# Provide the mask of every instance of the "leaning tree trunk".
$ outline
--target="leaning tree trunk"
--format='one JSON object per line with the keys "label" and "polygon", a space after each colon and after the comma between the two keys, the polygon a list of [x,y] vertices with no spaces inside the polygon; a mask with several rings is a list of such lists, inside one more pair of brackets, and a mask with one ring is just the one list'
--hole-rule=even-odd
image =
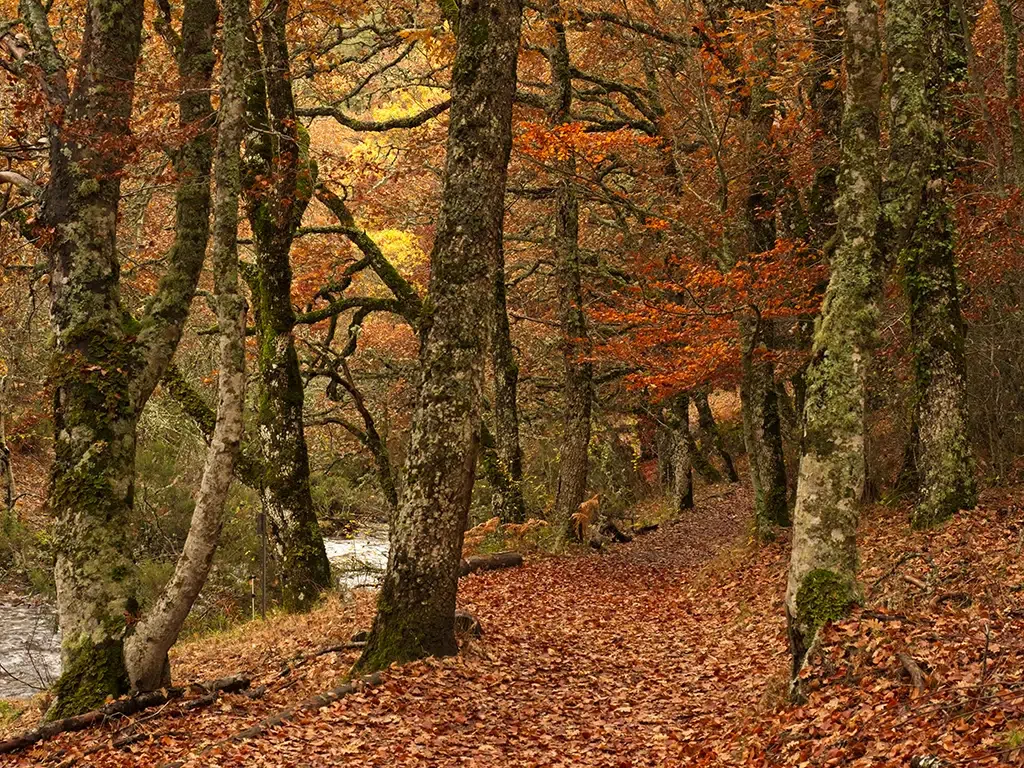
{"label": "leaning tree trunk", "polygon": [[507,523],[520,523],[526,519],[523,491],[523,468],[517,397],[519,370],[511,340],[507,309],[504,250],[500,246],[492,253],[493,321],[491,328],[491,357],[494,374],[494,424],[496,471],[497,484],[493,488],[492,502],[494,514]]}
{"label": "leaning tree trunk", "polygon": [[[577,528],[571,518],[585,498],[589,465],[589,446],[591,430],[592,364],[582,359],[589,343],[587,324],[583,308],[582,282],[579,243],[579,203],[574,181],[575,161],[571,155],[557,164],[560,177],[556,183],[553,245],[558,299],[558,311],[564,367],[563,392],[563,433],[560,449],[557,485],[553,516],[567,535],[575,535]],[[556,2],[552,7],[553,17],[547,22],[555,40],[547,51],[553,92],[549,115],[550,125],[557,126],[569,122],[572,93],[571,66],[565,30]]]}
{"label": "leaning tree trunk", "polygon": [[484,360],[493,302],[490,277],[491,258],[502,242],[507,165],[511,149],[511,122],[522,9],[518,0],[463,0],[458,10],[457,49],[452,75],[452,94],[442,206],[431,258],[430,309],[421,326],[421,379],[413,418],[401,505],[396,516],[387,569],[378,600],[378,611],[366,647],[355,669],[366,672],[429,655],[450,655],[457,652],[454,619],[461,552],[474,480],[480,425]]}
{"label": "leaning tree trunk", "polygon": [[229,0],[225,7],[222,80],[217,137],[214,211],[215,219],[212,255],[217,318],[220,332],[218,404],[217,417],[187,537],[172,576],[155,603],[125,642],[125,660],[133,690],[151,691],[170,684],[170,667],[167,655],[208,576],[224,522],[224,511],[244,428],[245,350],[246,307],[238,286],[237,232],[240,185],[239,149],[244,127],[245,32],[249,22],[248,0]]}
{"label": "leaning tree trunk", "polygon": [[678,515],[694,507],[693,491],[692,462],[689,443],[692,438],[689,433],[689,397],[684,393],[673,398],[669,406],[669,423],[672,430],[672,501],[673,513]]}
{"label": "leaning tree trunk", "polygon": [[1019,86],[1019,34],[1014,12],[1014,3],[1009,0],[998,0],[998,4],[1004,39],[1004,48],[1003,67],[1011,141],[1012,156],[1015,184],[1019,188],[1024,189],[1024,119],[1022,121]]}
{"label": "leaning tree trunk", "polygon": [[881,86],[881,52],[877,10],[872,0],[846,0],[845,9],[846,104],[842,124],[842,154],[839,181],[837,245],[831,267],[831,275],[806,374],[807,389],[804,409],[805,449],[800,459],[791,557],[786,602],[795,679],[822,623],[842,617],[856,598],[856,532],[859,505],[865,483],[865,421],[867,368],[877,329],[877,301],[881,272],[875,237],[880,214],[878,153]]}
{"label": "leaning tree trunk", "polygon": [[[257,414],[259,438],[264,469],[261,500],[278,557],[283,603],[288,610],[309,610],[330,583],[330,567],[312,500],[303,413],[304,391],[294,339],[295,314],[291,299],[290,251],[294,235],[314,188],[315,167],[308,159],[308,136],[300,136],[296,122],[285,32],[288,15],[288,2],[280,2],[261,19],[263,77],[260,68],[254,67],[248,85],[248,119],[252,129],[246,139],[245,183],[249,218],[256,243],[255,278],[252,282],[258,345],[259,390]],[[260,55],[254,39],[248,39],[249,56],[254,59]]]}
{"label": "leaning tree trunk", "polygon": [[915,526],[929,526],[944,520],[960,509],[974,507],[976,492],[969,441],[966,399],[965,328],[960,309],[949,193],[951,159],[944,128],[946,92],[945,55],[948,31],[944,4],[938,0],[896,0],[888,5],[886,17],[891,94],[891,144],[889,177],[893,197],[886,203],[886,217],[895,242],[909,302],[915,389],[915,420],[918,430],[919,497],[913,516]]}

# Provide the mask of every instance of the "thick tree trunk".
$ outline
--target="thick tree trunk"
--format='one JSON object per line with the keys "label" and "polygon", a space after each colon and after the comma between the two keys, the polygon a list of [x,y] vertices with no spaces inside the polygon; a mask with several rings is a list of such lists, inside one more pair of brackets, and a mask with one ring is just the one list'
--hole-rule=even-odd
{"label": "thick tree trunk", "polygon": [[1024,119],[1022,121],[1019,85],[1019,32],[1014,13],[1014,3],[1009,0],[998,0],[998,5],[1004,40],[1004,48],[1003,67],[1011,141],[1012,157],[1015,181],[1017,188],[1024,188]]}
{"label": "thick tree trunk", "polygon": [[123,694],[129,686],[121,651],[129,617],[137,612],[135,573],[127,534],[133,497],[136,411],[129,397],[131,373],[138,366],[131,339],[134,329],[120,301],[116,227],[120,190],[120,174],[130,141],[129,125],[134,93],[133,85],[141,41],[143,2],[94,0],[88,4],[78,78],[66,120],[78,134],[89,134],[93,139],[86,145],[61,131],[51,135],[51,180],[44,198],[41,220],[55,235],[48,250],[54,344],[51,384],[54,394],[55,454],[51,472],[50,505],[55,516],[56,580],[64,672],[55,687],[57,699],[47,716],[55,719],[96,708],[109,695]]}
{"label": "thick tree trunk", "polygon": [[788,526],[790,522],[787,501],[786,473],[780,419],[774,380],[774,365],[765,358],[761,334],[756,323],[749,322],[741,323],[743,375],[741,385],[744,435],[755,499],[754,522],[756,536],[762,540],[772,540],[778,527]]}
{"label": "thick tree trunk", "polygon": [[732,457],[726,448],[709,402],[707,390],[700,390],[694,394],[694,400],[698,414],[698,421],[702,436],[702,444],[707,451],[709,445],[718,456],[724,467],[726,476],[730,482],[739,482],[739,476],[735,468]]}
{"label": "thick tree trunk", "polygon": [[[309,478],[309,464],[303,417],[304,392],[294,340],[295,313],[291,301],[290,252],[294,234],[314,188],[315,168],[308,159],[308,136],[300,136],[295,118],[286,36],[288,4],[281,1],[261,19],[263,77],[258,67],[248,84],[248,117],[253,129],[246,140],[246,186],[248,213],[257,247],[254,307],[259,349],[257,359],[259,369],[258,430],[264,470],[261,499],[278,556],[284,606],[289,610],[309,610],[330,583],[330,568],[312,500]],[[254,39],[248,45],[251,58],[259,55]],[[273,184],[261,187],[261,180],[273,179]]]}
{"label": "thick tree trunk", "polygon": [[[191,137],[176,155],[175,164],[180,180],[176,196],[176,232],[166,272],[140,323],[131,318],[121,303],[116,229],[122,165],[133,152],[130,125],[143,15],[142,2],[89,2],[73,92],[47,22],[45,8],[34,0],[23,0],[20,7],[44,73],[45,93],[55,113],[63,110],[65,118],[50,125],[50,180],[45,191],[39,224],[53,234],[47,237],[54,347],[51,383],[54,391],[55,459],[52,466],[50,503],[56,519],[56,578],[64,670],[55,687],[56,699],[48,715],[56,718],[84,711],[128,688],[121,646],[138,609],[132,548],[126,538],[133,497],[136,421],[174,352],[202,264],[208,236],[211,107],[208,86],[213,67],[212,36],[217,7],[207,0],[187,3],[183,15],[179,67],[183,88],[179,103],[181,125]],[[89,135],[87,145],[75,137]]]}
{"label": "thick tree trunk", "polygon": [[244,125],[245,33],[249,23],[248,0],[230,0],[225,8],[222,83],[217,136],[214,213],[215,217],[212,259],[219,331],[219,397],[216,421],[187,538],[170,581],[166,584],[157,601],[137,625],[125,644],[125,660],[133,690],[151,691],[170,684],[170,670],[167,655],[208,576],[224,522],[224,511],[244,428],[245,350],[246,305],[239,292],[237,247],[238,205],[241,184],[239,151]]}
{"label": "thick tree trunk", "polygon": [[493,311],[494,317],[491,329],[491,357],[494,375],[494,425],[496,468],[500,476],[499,483],[493,487],[492,501],[494,514],[506,523],[519,523],[526,519],[522,485],[523,479],[522,452],[520,443],[517,392],[519,371],[511,340],[507,309],[504,252],[500,246],[492,255],[491,273],[494,301]]}
{"label": "thick tree trunk", "polygon": [[694,507],[691,453],[688,444],[692,437],[689,433],[689,397],[685,393],[676,396],[670,403],[668,421],[672,428],[672,504],[673,512],[678,515]]}
{"label": "thick tree trunk", "polygon": [[969,440],[965,389],[964,324],[960,310],[949,195],[950,161],[944,129],[947,31],[945,5],[937,0],[897,0],[888,6],[886,17],[891,90],[891,129],[890,178],[892,197],[886,204],[886,215],[896,246],[910,307],[910,328],[913,341],[916,422],[920,439],[917,454],[921,493],[913,517],[915,526],[930,526],[975,503],[976,493]]}
{"label": "thick tree trunk", "polygon": [[[579,247],[579,203],[574,181],[575,161],[571,156],[557,163],[560,176],[556,183],[553,245],[558,297],[558,311],[564,367],[563,390],[563,434],[560,449],[558,479],[553,513],[556,524],[563,526],[567,535],[575,535],[571,517],[585,499],[589,465],[589,445],[591,433],[592,384],[592,363],[580,359],[587,353],[589,338],[583,306],[582,281]],[[557,2],[552,5],[548,25],[554,39],[547,53],[551,75],[552,99],[549,109],[549,124],[556,126],[569,122],[572,93],[571,66],[565,30]]]}
{"label": "thick tree trunk", "polygon": [[522,10],[518,0],[463,0],[458,11],[457,51],[452,74],[452,95],[442,207],[431,257],[430,310],[421,324],[421,381],[413,417],[403,493],[392,536],[388,565],[378,601],[378,612],[357,671],[373,671],[398,661],[457,653],[454,623],[457,586],[463,537],[474,482],[488,326],[492,318],[491,258],[502,242],[507,165],[511,149],[511,121]]}
{"label": "thick tree trunk", "polygon": [[806,376],[805,447],[800,459],[791,560],[786,598],[795,679],[822,623],[843,616],[856,597],[856,532],[859,505],[865,483],[865,416],[867,367],[877,328],[877,299],[882,274],[875,241],[880,212],[878,155],[881,88],[881,49],[876,6],[871,0],[846,0],[845,9],[846,106],[843,119],[841,172],[839,182],[837,247],[834,254],[830,278]]}

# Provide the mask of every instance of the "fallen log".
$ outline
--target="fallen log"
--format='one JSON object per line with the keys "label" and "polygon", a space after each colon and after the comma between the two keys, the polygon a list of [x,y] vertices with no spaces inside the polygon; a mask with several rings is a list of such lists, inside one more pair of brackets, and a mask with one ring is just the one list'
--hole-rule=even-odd
{"label": "fallen log", "polygon": [[293,719],[300,713],[316,711],[326,707],[351,693],[379,685],[382,680],[380,673],[375,673],[342,685],[306,700],[293,707],[282,710],[252,726],[236,733],[225,739],[208,745],[197,754],[189,757],[182,761],[174,761],[162,764],[159,768],[181,768],[186,762],[232,743],[237,743],[258,737],[269,730]]}
{"label": "fallen log", "polygon": [[460,578],[478,571],[487,571],[521,566],[523,562],[523,556],[515,552],[502,552],[488,555],[474,555],[462,560],[460,566]]}
{"label": "fallen log", "polygon": [[658,524],[651,524],[645,525],[639,527],[634,530],[634,535],[639,536],[647,534],[658,530],[659,526]]}
{"label": "fallen log", "polygon": [[155,691],[142,693],[107,704],[100,708],[83,714],[46,723],[36,729],[19,734],[0,743],[0,754],[15,752],[62,733],[82,730],[102,723],[112,717],[133,715],[143,710],[162,705],[172,700],[183,697],[188,691],[205,695],[215,692],[237,692],[248,688],[251,682],[249,676],[235,675],[230,677],[184,687],[169,687]]}

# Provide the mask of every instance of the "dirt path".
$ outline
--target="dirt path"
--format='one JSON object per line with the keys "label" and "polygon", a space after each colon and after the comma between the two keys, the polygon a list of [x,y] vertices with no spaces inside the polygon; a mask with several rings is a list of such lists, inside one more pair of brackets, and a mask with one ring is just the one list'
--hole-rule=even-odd
{"label": "dirt path", "polygon": [[521,569],[473,577],[462,586],[461,603],[480,617],[487,636],[462,658],[409,665],[379,689],[347,700],[274,736],[272,757],[259,741],[235,748],[210,765],[258,764],[261,755],[268,765],[316,765],[315,752],[346,765],[562,765],[625,766],[674,764],[701,750],[702,733],[717,727],[726,695],[738,712],[757,705],[773,661],[755,639],[764,635],[743,630],[756,617],[781,615],[772,603],[780,592],[777,582],[764,585],[768,604],[726,606],[734,627],[722,627],[722,605],[710,606],[691,589],[702,568],[714,580],[714,563],[727,570],[728,553],[743,535],[745,500],[725,499],[703,506],[695,517],[598,556],[544,560]]}

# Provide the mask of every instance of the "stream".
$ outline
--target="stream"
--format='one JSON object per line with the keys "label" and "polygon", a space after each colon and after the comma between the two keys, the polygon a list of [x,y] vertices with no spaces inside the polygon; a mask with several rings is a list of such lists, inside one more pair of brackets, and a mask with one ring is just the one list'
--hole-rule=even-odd
{"label": "stream", "polygon": [[[56,679],[60,672],[60,635],[56,628],[56,617],[53,607],[45,603],[37,604],[7,596],[0,598],[0,698],[29,698],[44,689]],[[341,586],[346,588],[378,586],[386,566],[389,546],[386,526],[367,526],[352,538],[325,538],[327,554]]]}

